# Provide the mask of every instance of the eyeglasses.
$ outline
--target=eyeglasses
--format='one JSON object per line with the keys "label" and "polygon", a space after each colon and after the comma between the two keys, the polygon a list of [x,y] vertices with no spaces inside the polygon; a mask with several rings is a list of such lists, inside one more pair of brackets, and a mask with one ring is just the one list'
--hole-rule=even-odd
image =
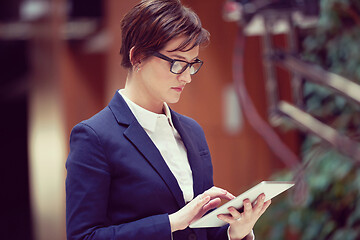
{"label": "eyeglasses", "polygon": [[196,59],[195,61],[190,63],[186,61],[174,59],[168,57],[158,52],[154,52],[152,55],[159,58],[169,62],[171,63],[170,70],[170,71],[175,74],[179,74],[183,73],[189,66],[190,72],[190,74],[193,75],[197,73],[201,67],[203,63],[203,61]]}

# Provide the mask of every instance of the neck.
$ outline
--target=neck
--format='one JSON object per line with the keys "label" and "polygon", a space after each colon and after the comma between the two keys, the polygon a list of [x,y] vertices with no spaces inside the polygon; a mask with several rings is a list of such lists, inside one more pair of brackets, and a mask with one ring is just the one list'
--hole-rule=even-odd
{"label": "neck", "polygon": [[149,111],[160,114],[164,113],[163,107],[164,103],[160,101],[155,101],[151,98],[151,94],[143,85],[139,84],[141,81],[141,79],[136,78],[135,73],[129,73],[127,77],[125,87],[123,93],[129,99],[136,104]]}

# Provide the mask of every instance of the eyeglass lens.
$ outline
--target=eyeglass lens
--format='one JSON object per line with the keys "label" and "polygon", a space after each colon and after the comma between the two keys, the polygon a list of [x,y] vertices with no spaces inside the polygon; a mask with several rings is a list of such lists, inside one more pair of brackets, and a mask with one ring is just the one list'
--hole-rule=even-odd
{"label": "eyeglass lens", "polygon": [[[174,61],[172,65],[171,72],[176,73],[174,74],[179,74],[185,71],[187,68],[189,64],[185,62],[179,61]],[[200,63],[202,62],[193,62],[195,63],[191,63],[189,67],[190,67],[190,74],[192,75],[196,73],[200,68],[202,64]]]}

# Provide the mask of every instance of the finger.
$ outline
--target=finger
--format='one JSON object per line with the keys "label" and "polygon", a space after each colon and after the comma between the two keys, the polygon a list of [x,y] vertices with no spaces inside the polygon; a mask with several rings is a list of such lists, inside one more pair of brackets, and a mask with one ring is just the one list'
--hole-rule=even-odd
{"label": "finger", "polygon": [[237,220],[241,218],[241,213],[236,209],[233,207],[229,207],[228,209],[230,213],[230,215],[234,218],[232,219]]}
{"label": "finger", "polygon": [[236,221],[231,215],[222,214],[218,214],[220,215],[217,215],[218,219],[219,219],[228,223],[232,223]]}
{"label": "finger", "polygon": [[211,198],[208,196],[200,196],[196,199],[195,199],[188,204],[193,205],[194,205],[193,208],[194,211],[198,211],[205,205],[209,202]]}
{"label": "finger", "polygon": [[211,200],[210,196],[202,197],[198,196],[198,200],[196,201],[195,199],[188,204],[192,204],[192,202],[197,202],[194,204],[196,204],[194,208],[190,209],[190,213],[188,214],[193,214],[193,218],[191,222],[196,220],[200,218],[209,210],[213,208],[214,208],[214,206],[218,205],[217,201],[211,201],[210,198]]}
{"label": "finger", "polygon": [[252,205],[249,199],[245,199],[243,202],[244,206],[244,216],[247,217],[251,216],[252,210]]}
{"label": "finger", "polygon": [[234,199],[236,197],[234,195],[229,192],[228,191],[227,196],[229,199],[230,200]]}
{"label": "finger", "polygon": [[203,206],[203,210],[207,212],[208,211],[217,207],[221,204],[221,200],[220,198],[216,198],[214,199],[213,199],[208,202]]}
{"label": "finger", "polygon": [[208,196],[201,198],[200,197],[191,201],[187,206],[189,207],[188,210],[190,215],[194,214],[192,215],[194,216],[200,215],[202,216],[205,212],[203,211],[203,207],[210,201],[210,197]]}
{"label": "finger", "polygon": [[265,202],[263,206],[261,211],[260,212],[261,215],[265,212],[270,205],[271,204],[271,200],[269,200]]}
{"label": "finger", "polygon": [[260,194],[258,197],[255,205],[254,208],[255,213],[259,214],[262,210],[264,203],[265,198],[265,194]]}
{"label": "finger", "polygon": [[210,200],[211,199],[210,196],[206,196],[202,198],[201,197],[199,203],[198,204],[202,206],[204,206],[204,204],[208,203]]}
{"label": "finger", "polygon": [[214,186],[203,193],[204,196],[210,196],[212,198],[220,197],[220,198],[228,200],[231,200],[236,197],[227,191],[218,187],[216,187]]}
{"label": "finger", "polygon": [[213,186],[213,187],[207,190],[203,193],[204,195],[212,197],[216,197],[222,195],[226,195],[228,192],[225,190],[221,188]]}
{"label": "finger", "polygon": [[227,191],[226,197],[230,199],[230,200],[235,198],[235,196],[231,193]]}

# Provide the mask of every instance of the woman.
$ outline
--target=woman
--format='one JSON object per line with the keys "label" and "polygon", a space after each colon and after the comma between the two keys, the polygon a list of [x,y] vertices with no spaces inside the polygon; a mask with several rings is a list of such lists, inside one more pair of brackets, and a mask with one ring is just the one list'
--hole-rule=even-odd
{"label": "woman", "polygon": [[253,208],[249,201],[245,199],[244,212],[239,212],[233,208],[229,209],[231,214],[218,216],[229,224],[221,228],[201,229],[190,229],[187,225],[198,219],[208,211],[218,206],[222,198],[229,200],[235,197],[225,190],[213,186],[211,158],[202,128],[193,120],[171,110],[166,103],[176,103],[185,87],[191,80],[191,76],[199,70],[203,62],[198,58],[200,46],[209,42],[209,33],[203,28],[197,14],[182,5],[179,0],[143,0],[131,10],[122,21],[122,65],[129,70],[124,89],[117,91],[107,107],[91,118],[75,126],[71,133],[69,154],[66,165],[67,169],[66,191],[67,217],[67,239],[84,239],[179,240],[192,239],[209,240],[253,238],[252,227],[271,202],[264,203],[264,195],[259,196],[257,203]]}

